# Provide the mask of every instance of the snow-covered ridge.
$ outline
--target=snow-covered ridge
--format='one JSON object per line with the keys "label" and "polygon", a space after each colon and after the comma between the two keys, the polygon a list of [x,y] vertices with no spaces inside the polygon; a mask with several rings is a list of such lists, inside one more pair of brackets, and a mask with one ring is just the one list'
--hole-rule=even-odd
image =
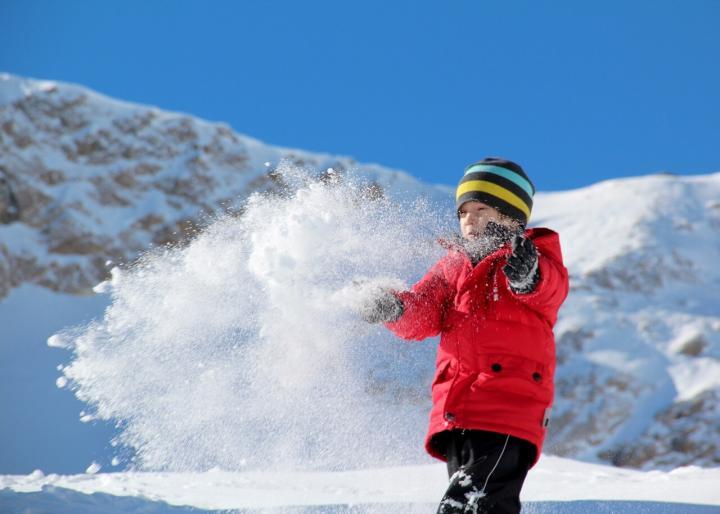
{"label": "snow-covered ridge", "polygon": [[12,103],[32,95],[37,92],[45,92],[57,87],[55,82],[51,81],[42,81],[25,79],[5,73],[0,73],[0,84],[3,84],[0,88],[0,107],[4,107]]}
{"label": "snow-covered ridge", "polygon": [[[555,226],[562,229],[563,249],[571,271],[582,274],[598,272],[620,257],[657,251],[655,258],[670,257],[678,267],[686,264],[687,279],[692,273],[698,278],[713,272],[713,253],[717,246],[713,237],[720,229],[720,172],[708,175],[678,176],[663,174],[608,180],[573,191],[539,194],[536,199],[533,222],[537,224]],[[672,249],[679,251],[668,256],[661,255]],[[652,287],[653,284],[633,284],[638,285]]]}

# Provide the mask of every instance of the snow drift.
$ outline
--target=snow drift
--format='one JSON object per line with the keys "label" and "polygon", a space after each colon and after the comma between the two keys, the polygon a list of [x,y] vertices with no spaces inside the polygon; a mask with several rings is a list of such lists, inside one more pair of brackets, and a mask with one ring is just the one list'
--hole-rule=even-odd
{"label": "snow drift", "polygon": [[381,328],[367,326],[356,314],[358,303],[380,283],[401,285],[425,270],[443,251],[431,237],[448,229],[443,218],[424,202],[398,202],[374,196],[367,184],[348,176],[313,181],[304,171],[286,166],[282,171],[289,188],[285,195],[255,195],[246,203],[243,216],[217,218],[190,246],[148,253],[127,270],[113,269],[113,279],[97,287],[113,299],[103,318],[52,337],[49,344],[70,348],[74,355],[59,380],[91,407],[85,417],[115,421],[120,432],[114,442],[127,464],[143,469],[202,470],[214,467],[233,470],[263,466],[337,469],[421,461],[428,400],[418,382],[429,384],[433,366],[434,344],[403,345]]}

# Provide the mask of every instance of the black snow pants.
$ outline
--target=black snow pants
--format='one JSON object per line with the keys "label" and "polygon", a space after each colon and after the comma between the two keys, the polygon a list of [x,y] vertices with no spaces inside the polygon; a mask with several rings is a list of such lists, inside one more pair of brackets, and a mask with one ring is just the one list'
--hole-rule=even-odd
{"label": "black snow pants", "polygon": [[519,514],[521,509],[519,495],[528,470],[534,460],[536,449],[532,443],[509,435],[477,430],[451,430],[443,433],[440,439],[446,451],[448,472],[450,476],[450,483],[438,509],[438,514]]}

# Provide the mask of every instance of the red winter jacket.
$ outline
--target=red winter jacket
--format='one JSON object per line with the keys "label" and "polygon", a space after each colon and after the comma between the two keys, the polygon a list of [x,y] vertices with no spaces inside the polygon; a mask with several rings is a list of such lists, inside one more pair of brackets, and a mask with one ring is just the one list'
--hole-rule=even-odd
{"label": "red winter jacket", "polygon": [[555,350],[553,329],[558,311],[568,292],[568,274],[563,264],[558,234],[548,229],[536,228],[525,232],[538,248],[540,277],[536,288],[529,294],[513,294],[502,270],[511,251],[509,244],[487,256],[474,266],[464,251],[454,248],[443,258],[409,291],[396,293],[404,304],[404,314],[396,321],[385,325],[403,339],[418,340],[441,334],[432,386],[432,407],[425,449],[433,456],[445,460],[436,436],[446,430],[461,428],[487,430],[515,436],[534,443],[539,457],[546,431],[546,411],[552,403],[554,390]]}

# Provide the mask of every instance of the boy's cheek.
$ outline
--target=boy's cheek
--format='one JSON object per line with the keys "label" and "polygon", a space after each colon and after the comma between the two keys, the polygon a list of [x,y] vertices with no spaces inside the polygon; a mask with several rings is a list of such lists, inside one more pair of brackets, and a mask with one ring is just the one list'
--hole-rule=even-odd
{"label": "boy's cheek", "polygon": [[460,231],[463,236],[467,237],[471,234],[474,234],[476,236],[482,234],[487,224],[487,220],[482,220],[482,221],[475,223],[460,222]]}

